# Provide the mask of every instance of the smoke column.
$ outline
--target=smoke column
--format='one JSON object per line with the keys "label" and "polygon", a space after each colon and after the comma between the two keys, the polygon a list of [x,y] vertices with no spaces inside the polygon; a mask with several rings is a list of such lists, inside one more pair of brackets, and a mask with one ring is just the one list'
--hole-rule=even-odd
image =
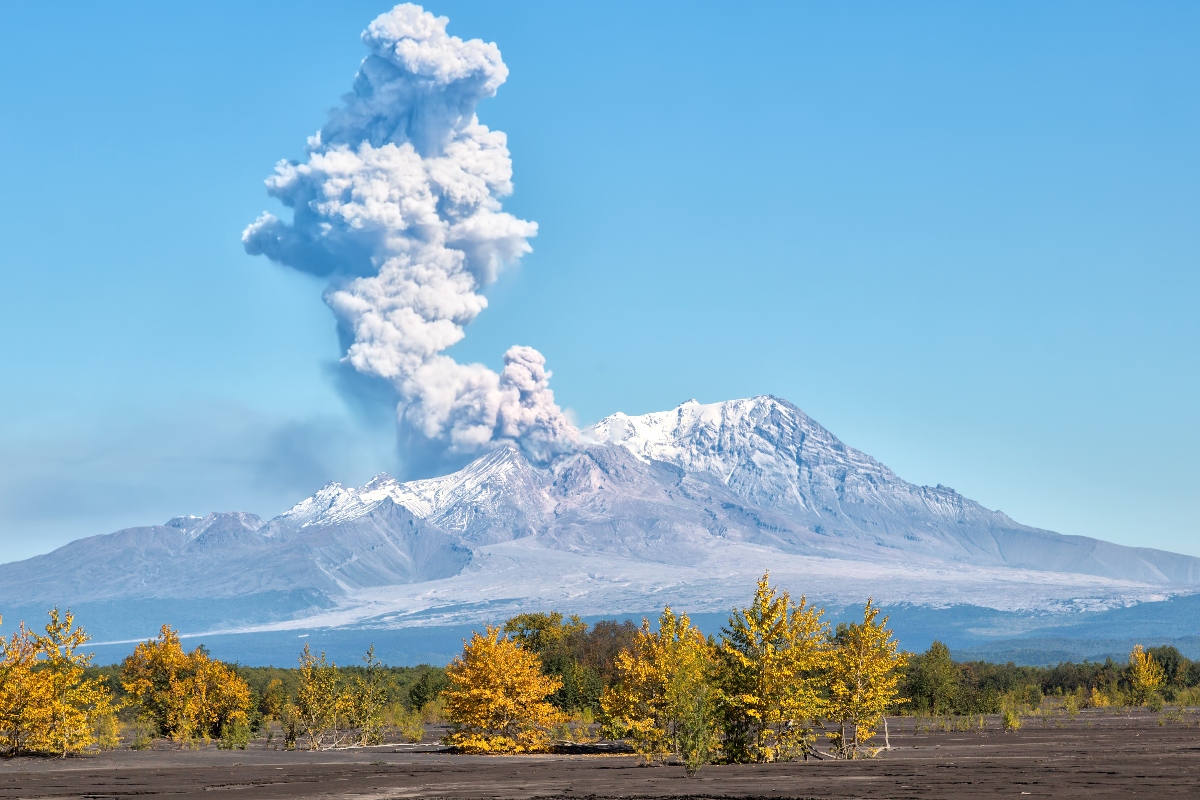
{"label": "smoke column", "polygon": [[474,111],[480,100],[493,95],[509,74],[496,44],[448,36],[446,17],[436,17],[416,5],[403,4],[375,19],[361,36],[371,52],[362,63],[351,90],[320,131],[309,139],[305,163],[281,161],[266,182],[268,193],[294,210],[291,224],[265,212],[242,233],[245,251],[330,280],[323,299],[335,314],[348,347],[343,359],[359,373],[387,380],[399,394],[398,425],[410,458],[452,463],[505,442],[517,442],[531,459],[544,462],[572,448],[577,432],[555,403],[543,355],[531,347],[513,346],[504,355],[504,369],[498,374],[482,364],[460,364],[442,352],[463,338],[465,328],[488,304],[480,290],[495,280],[501,269],[528,252],[538,225],[502,211],[499,199],[512,193],[512,167],[505,134],[480,124]]}

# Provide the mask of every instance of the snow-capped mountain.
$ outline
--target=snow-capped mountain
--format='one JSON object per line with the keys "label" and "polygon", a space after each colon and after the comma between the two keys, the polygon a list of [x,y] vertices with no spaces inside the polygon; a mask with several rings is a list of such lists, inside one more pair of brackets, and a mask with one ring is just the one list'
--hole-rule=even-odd
{"label": "snow-capped mountain", "polygon": [[90,604],[115,615],[132,604],[178,603],[198,629],[330,625],[405,625],[501,618],[518,610],[552,607],[573,613],[642,613],[669,602],[694,611],[721,611],[740,601],[763,569],[792,590],[828,602],[860,602],[871,594],[877,601],[933,605],[963,603],[1000,609],[1097,609],[1200,590],[1200,559],[1025,527],[946,488],[909,485],[873,458],[847,446],[793,405],[770,396],[711,404],[685,403],[671,411],[638,416],[612,415],[583,432],[581,449],[544,467],[534,466],[513,447],[498,448],[449,476],[404,483],[381,474],[360,489],[330,484],[271,521],[240,513],[190,517],[82,540],[0,570],[0,608]]}

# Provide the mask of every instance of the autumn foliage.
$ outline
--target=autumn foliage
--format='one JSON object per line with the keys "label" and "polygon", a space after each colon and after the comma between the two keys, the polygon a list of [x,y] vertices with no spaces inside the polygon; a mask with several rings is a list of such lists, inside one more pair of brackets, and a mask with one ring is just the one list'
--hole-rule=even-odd
{"label": "autumn foliage", "polygon": [[140,643],[123,664],[121,682],[129,697],[156,726],[162,735],[182,743],[217,738],[235,728],[248,726],[248,714],[251,708],[250,692],[246,683],[228,666],[211,658],[199,647],[187,654],[183,651],[178,635],[169,625],[163,625],[158,639]]}
{"label": "autumn foliage", "polygon": [[840,723],[840,730],[831,735],[836,752],[853,758],[859,754],[859,748],[875,735],[874,731],[887,708],[905,702],[899,695],[899,669],[905,665],[907,656],[897,653],[897,644],[887,627],[888,617],[878,620],[879,610],[869,598],[864,610],[863,622],[839,626],[834,637],[830,672],[829,693],[826,716]]}
{"label": "autumn foliage", "polygon": [[748,607],[734,611],[718,642],[701,636],[686,617],[665,609],[656,632],[645,622],[634,643],[618,657],[616,681],[603,694],[602,705],[610,735],[629,737],[636,751],[649,761],[678,757],[690,775],[710,761],[765,763],[810,757],[815,751],[818,727],[832,721],[839,729],[832,736],[835,755],[855,758],[886,710],[900,703],[897,671],[905,662],[876,608],[868,600],[862,624],[841,625],[834,634],[822,620],[823,612],[772,587],[764,574]]}
{"label": "autumn foliage", "polygon": [[[607,668],[603,642],[626,631],[603,622],[592,635],[578,618],[566,619],[559,613],[519,615],[506,624],[502,638],[498,627],[476,634],[446,671],[451,685],[445,693],[447,716],[456,728],[445,740],[466,752],[489,753],[533,752],[547,748],[550,732],[568,710],[589,695],[588,684],[604,675],[607,680],[598,700],[605,734],[626,739],[647,762],[664,762],[675,756],[691,776],[705,763],[787,761],[815,754],[818,730],[833,722],[833,755],[856,757],[886,710],[900,704],[898,673],[905,661],[876,607],[868,600],[862,622],[830,629],[821,610],[772,586],[764,574],[749,605],[734,612],[718,640],[702,635],[688,617],[665,608],[655,628],[645,619],[640,629],[632,629]],[[568,680],[578,689],[562,693]]]}
{"label": "autumn foliage", "polygon": [[834,662],[828,638],[828,625],[822,621],[822,611],[809,606],[803,596],[797,604],[786,591],[778,593],[763,575],[750,605],[733,613],[723,634],[719,651],[723,668],[718,677],[723,717],[726,756],[733,761],[761,762],[784,761],[808,755],[815,739],[814,721],[826,715],[826,703],[822,691],[825,673]]}
{"label": "autumn foliage", "polygon": [[84,677],[91,657],[76,651],[89,640],[84,630],[74,626],[74,615],[68,610],[64,616],[56,607],[50,612],[44,635],[32,633],[23,623],[9,638],[0,640],[0,753],[41,753],[62,756],[79,752],[93,745],[112,746],[111,733],[115,708],[111,693],[101,681]]}
{"label": "autumn foliage", "polygon": [[618,655],[616,661],[617,682],[602,695],[601,702],[611,736],[630,738],[635,750],[648,762],[659,761],[674,753],[707,753],[715,746],[712,719],[715,709],[715,697],[709,681],[713,666],[713,647],[691,623],[686,615],[677,615],[668,607],[661,614],[658,631],[652,631],[648,622],[644,622],[631,647]]}
{"label": "autumn foliage", "polygon": [[537,655],[508,637],[501,637],[499,628],[489,626],[484,634],[474,633],[461,655],[446,668],[450,687],[444,692],[447,719],[454,725],[454,731],[446,737],[446,742],[470,753],[522,753],[543,751],[549,745],[551,728],[561,720],[561,713],[546,699],[562,686],[561,679],[543,674],[541,662]]}
{"label": "autumn foliage", "polygon": [[1132,650],[1129,657],[1129,680],[1133,704],[1140,705],[1145,704],[1153,693],[1157,691],[1163,684],[1165,680],[1165,672],[1161,665],[1145,651],[1142,645],[1138,644]]}

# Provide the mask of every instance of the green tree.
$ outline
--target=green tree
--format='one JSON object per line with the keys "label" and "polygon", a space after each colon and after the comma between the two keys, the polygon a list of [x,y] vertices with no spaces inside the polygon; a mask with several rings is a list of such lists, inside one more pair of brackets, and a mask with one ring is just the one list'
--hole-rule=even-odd
{"label": "green tree", "polygon": [[602,677],[586,656],[588,633],[588,627],[577,615],[566,618],[559,612],[521,614],[508,620],[502,631],[524,648],[537,654],[541,660],[545,674],[558,677],[563,684],[550,700],[559,708],[567,712],[596,707],[603,687]]}
{"label": "green tree", "polygon": [[959,671],[951,656],[949,648],[943,642],[935,640],[924,654],[915,659],[908,675],[911,696],[919,706],[927,708],[933,714],[947,713],[952,710],[959,690]]}
{"label": "green tree", "polygon": [[429,703],[436,699],[449,685],[444,669],[433,667],[424,667],[417,678],[408,689],[408,695],[412,708],[416,711],[420,711]]}
{"label": "green tree", "polygon": [[1166,645],[1146,649],[1146,653],[1154,659],[1162,669],[1165,685],[1181,685],[1184,681],[1190,662],[1175,646]]}

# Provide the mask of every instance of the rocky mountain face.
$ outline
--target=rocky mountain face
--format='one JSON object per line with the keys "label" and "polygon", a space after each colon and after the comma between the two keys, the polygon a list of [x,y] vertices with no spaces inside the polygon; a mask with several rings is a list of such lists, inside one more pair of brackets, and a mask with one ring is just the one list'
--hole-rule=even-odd
{"label": "rocky mountain face", "polygon": [[79,540],[51,553],[0,567],[0,608],[100,604],[109,610],[170,600],[192,603],[199,627],[237,628],[255,624],[401,624],[481,618],[520,608],[554,607],[580,613],[640,612],[672,602],[727,608],[765,568],[805,583],[797,589],[832,599],[869,593],[897,603],[967,603],[998,608],[1102,607],[1200,590],[1200,559],[1029,528],[945,488],[910,485],[874,459],[847,446],[793,405],[770,396],[712,404],[686,403],[670,411],[640,416],[612,415],[586,430],[580,450],[540,469],[513,448],[499,448],[450,476],[402,483],[382,474],[359,489],[331,484],[269,522],[245,513],[211,514]]}

